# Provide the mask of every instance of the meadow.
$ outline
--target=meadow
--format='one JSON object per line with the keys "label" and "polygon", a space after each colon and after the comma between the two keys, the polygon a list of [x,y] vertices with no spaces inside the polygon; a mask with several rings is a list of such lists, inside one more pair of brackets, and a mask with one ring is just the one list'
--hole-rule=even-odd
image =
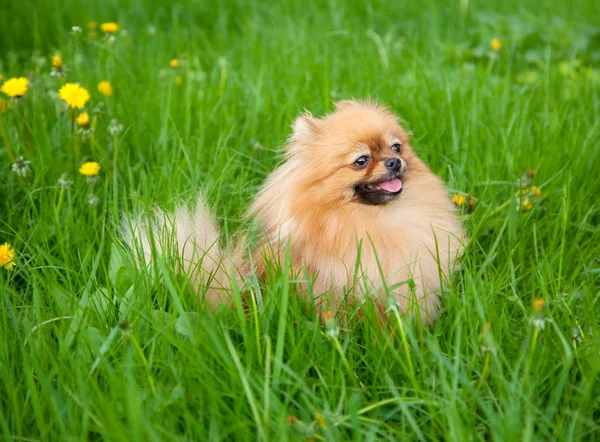
{"label": "meadow", "polygon": [[[0,18],[0,364],[0,434],[7,440],[457,440],[600,440],[600,145],[600,3],[594,0],[454,1],[392,2],[377,0],[324,2],[227,0],[221,2],[116,0],[100,2],[27,0],[2,3]],[[217,213],[227,241],[244,226],[239,220],[267,174],[277,165],[294,117],[307,108],[317,116],[333,110],[336,99],[373,98],[396,111],[413,134],[415,150],[446,183],[471,237],[459,271],[444,292],[442,315],[433,327],[423,329],[391,309],[387,314],[393,327],[382,329],[372,308],[347,325],[333,318],[325,324],[298,302],[295,283],[283,270],[263,284],[250,281],[259,302],[249,310],[222,308],[210,314],[171,259],[160,260],[153,269],[138,271],[118,232],[122,215],[158,205],[168,208],[193,201],[201,190]]]}

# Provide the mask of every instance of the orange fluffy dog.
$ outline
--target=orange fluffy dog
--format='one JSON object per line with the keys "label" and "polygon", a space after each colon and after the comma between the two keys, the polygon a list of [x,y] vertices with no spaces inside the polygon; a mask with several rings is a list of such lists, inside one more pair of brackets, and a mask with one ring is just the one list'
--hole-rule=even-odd
{"label": "orange fluffy dog", "polygon": [[127,223],[126,238],[130,244],[140,243],[146,263],[151,257],[151,249],[164,250],[157,238],[162,233],[175,231],[178,255],[183,258],[183,269],[200,285],[209,285],[205,299],[214,307],[228,301],[232,277],[239,283],[253,271],[263,279],[266,275],[266,262],[283,262],[287,248],[295,276],[310,275],[314,301],[318,308],[336,309],[343,303],[346,293],[354,300],[370,298],[382,303],[391,295],[404,310],[417,309],[424,323],[434,320],[438,310],[441,283],[454,269],[465,237],[460,221],[442,183],[416,155],[410,145],[409,136],[387,109],[374,104],[344,100],[336,105],[336,111],[321,120],[305,114],[295,121],[292,136],[287,144],[285,162],[270,175],[251,206],[248,215],[258,220],[259,238],[251,252],[245,254],[246,246],[237,246],[234,252],[223,251],[219,245],[219,234],[212,217],[201,200],[194,211],[180,209],[172,216],[160,216],[153,229],[143,222]]}

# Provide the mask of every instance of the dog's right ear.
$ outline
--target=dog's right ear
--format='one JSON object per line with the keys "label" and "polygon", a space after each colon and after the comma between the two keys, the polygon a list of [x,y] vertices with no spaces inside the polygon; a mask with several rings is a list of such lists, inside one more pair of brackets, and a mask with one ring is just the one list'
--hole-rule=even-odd
{"label": "dog's right ear", "polygon": [[297,118],[293,124],[293,132],[291,138],[292,141],[304,143],[313,141],[320,131],[321,129],[321,120],[314,118],[310,112],[306,112]]}

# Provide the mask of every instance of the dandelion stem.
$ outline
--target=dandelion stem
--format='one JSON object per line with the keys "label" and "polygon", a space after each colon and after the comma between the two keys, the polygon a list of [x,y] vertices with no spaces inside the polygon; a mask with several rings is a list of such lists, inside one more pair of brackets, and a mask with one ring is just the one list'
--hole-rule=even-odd
{"label": "dandelion stem", "polygon": [[75,148],[76,158],[79,160],[81,157],[81,141],[79,136],[75,135],[74,144]]}
{"label": "dandelion stem", "polygon": [[404,350],[410,378],[416,392],[418,389],[418,384],[416,380],[414,369],[410,352],[406,335],[404,328],[404,323],[400,315],[398,308],[394,307],[392,310],[398,324],[398,328],[401,336],[402,343]]}
{"label": "dandelion stem", "polygon": [[113,168],[116,169],[118,152],[118,143],[117,134],[114,134],[113,137]]}
{"label": "dandelion stem", "polygon": [[537,344],[539,329],[536,325],[534,328],[530,350],[527,361],[522,383],[522,388],[524,388],[530,371],[533,358]]}
{"label": "dandelion stem", "polygon": [[100,146],[93,136],[90,139],[90,143],[92,150],[93,155],[96,157],[98,156],[99,151],[101,151],[101,147]]}
{"label": "dandelion stem", "polygon": [[29,131],[25,117],[24,109],[24,105],[21,99],[18,102],[19,111],[23,121],[23,128],[25,140],[28,148],[29,153],[31,158],[33,158],[33,151],[30,134]]}
{"label": "dandelion stem", "polygon": [[[488,215],[488,216],[492,216],[496,214],[505,208],[510,204],[511,200],[511,198],[510,198],[507,200],[495,209],[491,211]],[[520,190],[516,192],[515,193],[515,197],[517,197],[517,198],[522,195],[522,191]]]}
{"label": "dandelion stem", "polygon": [[485,356],[484,360],[484,364],[481,377],[476,388],[477,393],[478,392],[480,391],[484,381],[486,380],[489,375],[491,356],[490,352],[488,351]]}
{"label": "dandelion stem", "polygon": [[75,117],[74,110],[71,106],[69,109],[70,124],[71,130],[71,135],[75,134],[74,133],[74,131]]}
{"label": "dandelion stem", "polygon": [[334,337],[332,339],[334,343],[334,346],[341,358],[344,366],[347,371],[349,376],[352,380],[355,386],[364,389],[364,385],[360,382],[358,377],[352,369],[349,362],[345,356],[341,345],[338,338]]}
{"label": "dandelion stem", "polygon": [[0,118],[0,134],[2,137],[2,139],[6,148],[7,153],[11,163],[15,163],[16,162],[16,158],[13,153],[10,144],[8,137],[4,128],[3,121],[1,117]]}
{"label": "dandelion stem", "polygon": [[59,219],[62,206],[64,199],[65,188],[63,187],[62,186],[59,195],[59,197],[56,209],[56,213],[57,219]]}
{"label": "dandelion stem", "polygon": [[498,207],[488,214],[491,216],[494,215],[502,210],[510,204],[511,199],[509,199],[506,201]]}

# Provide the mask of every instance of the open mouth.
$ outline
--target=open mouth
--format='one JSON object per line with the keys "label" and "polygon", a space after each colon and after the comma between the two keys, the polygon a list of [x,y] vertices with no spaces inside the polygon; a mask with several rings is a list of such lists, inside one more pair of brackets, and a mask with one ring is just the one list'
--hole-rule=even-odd
{"label": "open mouth", "polygon": [[396,198],[402,191],[403,184],[400,177],[395,176],[384,180],[372,183],[360,183],[354,187],[355,193],[359,201],[365,204],[377,205],[389,202]]}

